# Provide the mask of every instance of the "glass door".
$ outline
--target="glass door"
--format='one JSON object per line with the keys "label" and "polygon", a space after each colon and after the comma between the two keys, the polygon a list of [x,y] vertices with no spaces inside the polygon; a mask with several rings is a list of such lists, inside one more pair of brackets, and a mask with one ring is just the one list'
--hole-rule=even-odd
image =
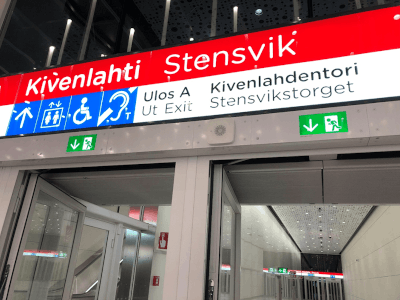
{"label": "glass door", "polygon": [[43,300],[47,299],[58,300],[69,300],[74,276],[74,268],[78,253],[78,245],[81,237],[86,207],[69,196],[35,175],[30,180],[21,213],[20,221],[16,229],[15,240],[12,246],[8,262],[12,275],[7,283],[7,288],[4,297],[15,300]]}
{"label": "glass door", "polygon": [[74,270],[72,290],[70,299],[103,300],[107,299],[108,282],[108,277],[110,270],[113,257],[113,250],[115,243],[115,239],[116,225],[106,222],[86,217],[84,223],[81,240],[79,246],[76,264]]}
{"label": "glass door", "polygon": [[236,220],[236,216],[235,212],[230,204],[227,199],[225,195],[223,195],[222,212],[221,224],[221,228],[222,236],[221,235],[220,264],[219,289],[220,296],[219,299],[222,300],[234,300],[235,274],[235,255],[236,249],[235,245],[236,239]]}
{"label": "glass door", "polygon": [[235,195],[223,168],[222,165],[214,165],[214,172],[211,222],[210,258],[209,263],[208,300],[240,300],[240,277],[241,225],[241,207]]}

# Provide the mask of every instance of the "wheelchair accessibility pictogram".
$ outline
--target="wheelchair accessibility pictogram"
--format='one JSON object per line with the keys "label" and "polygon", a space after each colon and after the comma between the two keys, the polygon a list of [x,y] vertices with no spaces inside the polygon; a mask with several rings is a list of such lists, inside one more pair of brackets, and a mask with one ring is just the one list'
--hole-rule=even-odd
{"label": "wheelchair accessibility pictogram", "polygon": [[[90,114],[89,107],[86,107],[85,104],[86,104],[88,100],[85,96],[81,101],[81,105],[78,110],[76,110],[73,116],[73,121],[76,125],[80,125],[87,121],[88,120],[92,119],[92,117]],[[83,114],[83,118],[82,116]]]}

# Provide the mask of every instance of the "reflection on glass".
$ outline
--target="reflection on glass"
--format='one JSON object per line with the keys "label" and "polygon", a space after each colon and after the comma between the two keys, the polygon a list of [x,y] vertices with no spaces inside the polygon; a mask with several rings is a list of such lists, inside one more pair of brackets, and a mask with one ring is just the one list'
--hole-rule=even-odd
{"label": "reflection on glass", "polygon": [[139,206],[132,206],[129,208],[129,212],[128,216],[131,218],[138,220],[140,220],[140,215],[141,207]]}
{"label": "reflection on glass", "polygon": [[97,299],[97,291],[99,284],[103,263],[103,259],[105,254],[105,249],[109,231],[85,225],[84,224],[81,241],[79,247],[78,256],[74,273],[74,279],[72,291],[72,299]]}
{"label": "reflection on glass", "polygon": [[157,224],[158,207],[156,206],[145,206],[143,216],[143,222],[151,224],[156,226]]}
{"label": "reflection on glass", "polygon": [[40,192],[35,206],[28,236],[24,249],[23,255],[20,267],[18,271],[14,289],[13,300],[43,300],[48,299],[57,300],[62,299],[66,277],[78,219],[78,213],[44,192]]}
{"label": "reflection on glass", "polygon": [[130,292],[135,263],[136,263],[137,245],[139,236],[138,232],[132,230],[126,229],[125,232],[123,245],[122,254],[121,258],[119,262],[120,267],[119,270],[119,277],[116,294],[116,299],[119,300],[125,299],[129,299]]}
{"label": "reflection on glass", "polygon": [[221,258],[221,265],[219,285],[220,297],[221,300],[234,300],[234,276],[235,262],[234,258],[235,248],[235,214],[233,210],[229,204],[224,201],[223,204],[222,218],[221,222],[222,226],[221,249],[220,260]]}

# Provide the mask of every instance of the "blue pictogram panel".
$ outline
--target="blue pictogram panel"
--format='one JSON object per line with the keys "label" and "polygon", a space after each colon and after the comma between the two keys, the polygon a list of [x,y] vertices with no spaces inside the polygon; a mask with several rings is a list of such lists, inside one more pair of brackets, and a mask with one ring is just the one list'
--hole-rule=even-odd
{"label": "blue pictogram panel", "polygon": [[41,101],[34,101],[25,103],[15,104],[13,110],[6,135],[8,136],[24,134],[30,134],[34,132],[41,104]]}
{"label": "blue pictogram panel", "polygon": [[108,91],[104,92],[104,95],[101,108],[100,113],[98,120],[97,126],[108,126],[124,124],[133,123],[136,102],[137,92],[138,88],[133,87],[131,88],[116,90]]}
{"label": "blue pictogram panel", "polygon": [[65,97],[61,98],[47,100],[43,100],[38,119],[35,131],[36,133],[48,132],[64,130],[67,118],[68,111],[70,103],[71,97]]}
{"label": "blue pictogram panel", "polygon": [[67,118],[67,122],[65,128],[67,130],[76,129],[80,129],[92,127],[97,127],[98,116],[103,95],[103,92],[94,93],[74,96],[72,97],[68,114]]}

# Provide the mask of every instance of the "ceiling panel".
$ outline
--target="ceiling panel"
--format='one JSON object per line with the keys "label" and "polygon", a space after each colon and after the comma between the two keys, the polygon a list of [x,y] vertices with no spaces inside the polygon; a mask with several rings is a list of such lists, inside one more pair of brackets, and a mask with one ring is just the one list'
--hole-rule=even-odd
{"label": "ceiling panel", "polygon": [[56,186],[70,195],[97,205],[171,205],[174,176],[174,168],[170,169],[159,169],[139,170],[117,171],[81,172],[73,173],[43,174],[42,178]]}
{"label": "ceiling panel", "polygon": [[249,165],[230,166],[225,168],[229,179],[238,200],[242,204],[258,204],[258,205],[287,203],[288,204],[294,203],[299,204],[322,203],[322,167],[321,162],[301,162],[299,163],[292,163]]}
{"label": "ceiling panel", "polygon": [[335,255],[339,254],[372,208],[372,205],[309,205],[293,206],[288,205],[284,206],[272,206],[272,207],[297,244],[304,253],[327,254]]}

